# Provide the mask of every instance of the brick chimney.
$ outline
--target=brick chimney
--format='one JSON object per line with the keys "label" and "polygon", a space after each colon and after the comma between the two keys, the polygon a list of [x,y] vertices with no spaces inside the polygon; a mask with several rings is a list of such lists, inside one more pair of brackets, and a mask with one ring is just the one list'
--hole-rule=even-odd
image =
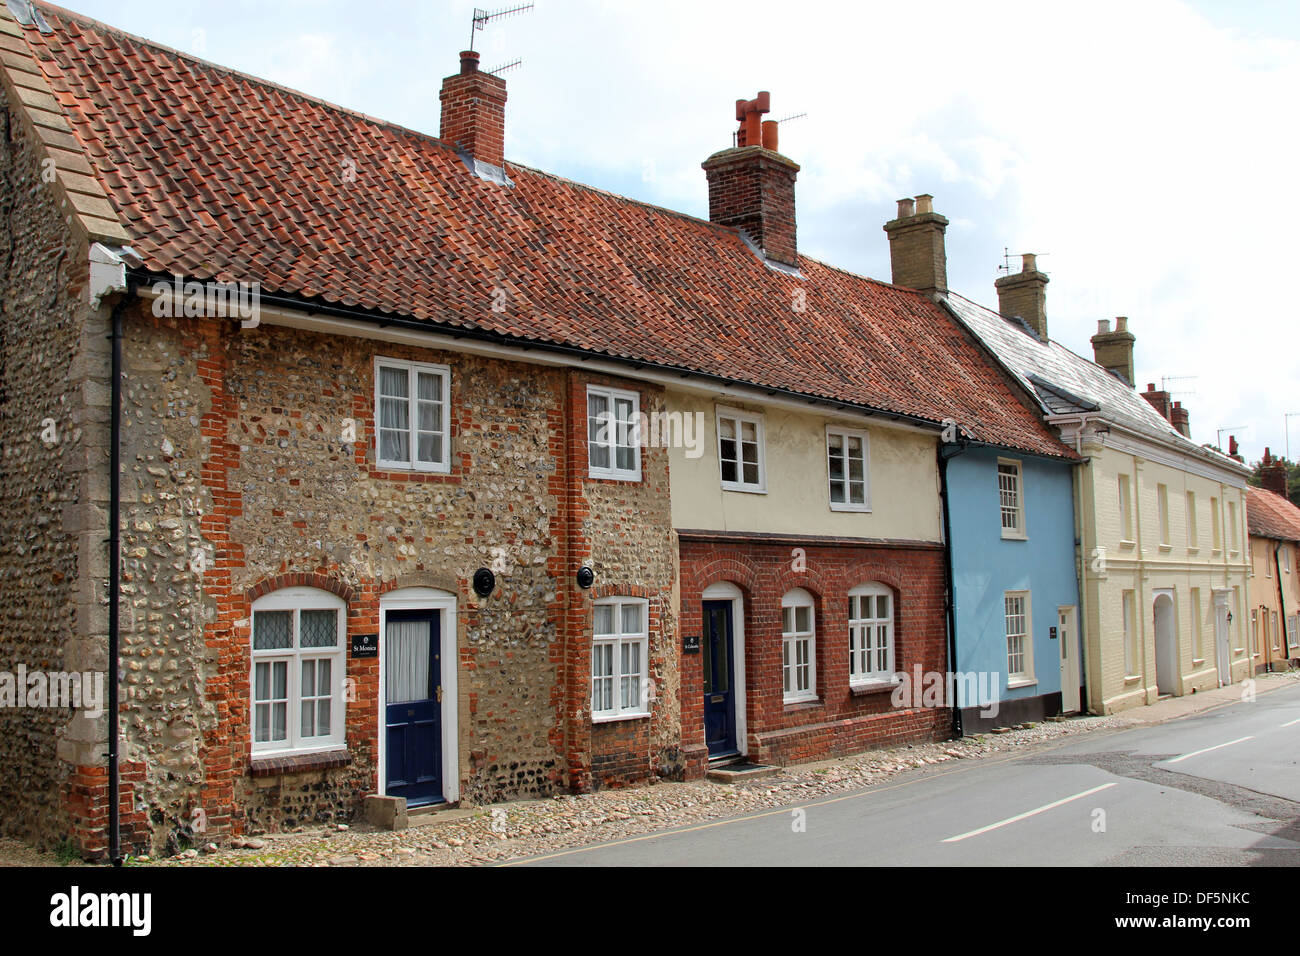
{"label": "brick chimney", "polygon": [[713,154],[702,164],[709,186],[709,215],[712,222],[744,230],[767,258],[793,266],[798,266],[794,185],[800,166],[778,152],[777,122],[760,120],[770,109],[770,93],[760,92],[755,100],[736,102],[736,118],[740,124],[734,147]]}
{"label": "brick chimney", "polygon": [[1020,318],[1032,328],[1041,340],[1047,341],[1048,337],[1045,303],[1045,288],[1049,280],[1045,274],[1037,270],[1035,254],[1027,253],[1022,256],[1022,272],[997,278],[995,285],[998,296],[1000,314],[1006,318]]}
{"label": "brick chimney", "polygon": [[444,79],[440,94],[441,106],[441,125],[439,138],[444,142],[463,150],[476,160],[501,169],[504,164],[504,110],[507,97],[505,81],[500,77],[479,71],[479,53],[472,51],[461,52],[461,68],[459,73]]}
{"label": "brick chimney", "polygon": [[1128,385],[1133,386],[1135,379],[1133,356],[1134,335],[1128,331],[1128,317],[1116,317],[1113,332],[1109,320],[1098,320],[1098,333],[1091,338],[1096,363],[1117,375]]}
{"label": "brick chimney", "polygon": [[1270,448],[1266,448],[1263,459],[1258,469],[1258,474],[1263,488],[1279,495],[1285,499],[1288,495],[1288,477],[1286,464],[1271,456]]}
{"label": "brick chimney", "polygon": [[922,193],[913,199],[899,199],[897,218],[883,225],[889,239],[892,279],[893,284],[930,294],[947,291],[946,272],[945,231],[949,220],[933,211],[933,196]]}
{"label": "brick chimney", "polygon": [[1154,383],[1148,383],[1148,389],[1140,394],[1158,412],[1168,421],[1173,422],[1173,407],[1170,401],[1169,391],[1157,390]]}
{"label": "brick chimney", "polygon": [[1189,419],[1189,413],[1187,409],[1183,407],[1181,401],[1174,401],[1170,420],[1178,432],[1186,438],[1191,438]]}

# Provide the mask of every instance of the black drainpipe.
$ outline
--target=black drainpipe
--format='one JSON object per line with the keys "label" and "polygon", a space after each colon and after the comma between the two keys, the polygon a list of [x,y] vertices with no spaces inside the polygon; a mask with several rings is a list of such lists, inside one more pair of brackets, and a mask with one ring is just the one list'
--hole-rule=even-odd
{"label": "black drainpipe", "polygon": [[109,544],[109,578],[108,589],[109,611],[108,684],[107,693],[108,729],[108,776],[109,798],[108,840],[109,858],[114,866],[121,866],[119,803],[119,605],[121,552],[120,533],[120,472],[123,314],[128,306],[137,299],[137,286],[133,281],[128,283],[127,293],[114,305],[111,316],[111,380]]}
{"label": "black drainpipe", "polygon": [[947,463],[949,458],[965,452],[966,448],[963,442],[952,455],[944,455],[944,445],[941,441],[937,448],[943,523],[945,580],[946,594],[945,607],[950,667],[953,677],[950,685],[953,703],[952,714],[952,728],[954,739],[961,739],[964,735],[960,706],[957,699],[956,672],[957,655],[955,615],[956,599],[952,555],[952,537],[947,472]]}
{"label": "black drainpipe", "polygon": [[[1274,546],[1275,578],[1277,585],[1281,618],[1280,623],[1281,630],[1280,641],[1289,664],[1290,648],[1288,641],[1286,606],[1282,577],[1279,552],[1285,544],[1279,543]],[[1270,654],[1270,671],[1274,667]]]}

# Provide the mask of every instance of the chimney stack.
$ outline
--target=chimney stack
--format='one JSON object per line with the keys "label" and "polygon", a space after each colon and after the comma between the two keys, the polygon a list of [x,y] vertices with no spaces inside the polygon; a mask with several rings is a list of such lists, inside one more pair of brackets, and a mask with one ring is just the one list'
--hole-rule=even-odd
{"label": "chimney stack", "polygon": [[777,121],[761,121],[761,116],[770,111],[770,93],[760,92],[754,100],[737,100],[736,117],[740,124],[734,147],[713,154],[702,165],[708,181],[710,218],[712,222],[744,230],[767,258],[793,266],[798,266],[796,230],[794,184],[800,166],[778,152]]}
{"label": "chimney stack", "polygon": [[1189,413],[1187,409],[1183,407],[1181,401],[1174,401],[1172,410],[1171,421],[1177,431],[1186,438],[1191,439],[1189,419]]}
{"label": "chimney stack", "polygon": [[1170,401],[1169,391],[1157,390],[1154,383],[1148,383],[1148,389],[1140,395],[1168,421],[1173,423],[1173,407]]}
{"label": "chimney stack", "polygon": [[927,294],[947,292],[946,272],[945,231],[949,220],[933,211],[933,196],[922,193],[913,199],[898,199],[897,218],[885,224],[884,230],[889,238],[892,280],[893,284],[917,290]]}
{"label": "chimney stack", "polygon": [[1284,498],[1288,498],[1288,478],[1287,467],[1285,463],[1271,456],[1270,448],[1266,448],[1263,459],[1258,469],[1258,474],[1263,488],[1279,495]]}
{"label": "chimney stack", "polygon": [[1048,341],[1047,320],[1045,306],[1045,288],[1049,280],[1045,274],[1036,269],[1036,254],[1028,253],[1022,255],[1022,272],[998,278],[995,283],[999,301],[999,311],[1004,318],[1019,318],[1031,327],[1041,340]]}
{"label": "chimney stack", "polygon": [[1096,363],[1121,378],[1127,384],[1133,387],[1135,379],[1133,360],[1133,346],[1136,338],[1128,330],[1127,317],[1116,317],[1115,322],[1115,330],[1111,330],[1109,320],[1098,320],[1098,333],[1091,338]]}
{"label": "chimney stack", "polygon": [[440,140],[468,153],[473,159],[499,169],[504,166],[504,110],[507,97],[505,81],[500,77],[479,71],[479,53],[465,50],[461,55],[461,68],[459,73],[444,79],[440,95],[441,105]]}

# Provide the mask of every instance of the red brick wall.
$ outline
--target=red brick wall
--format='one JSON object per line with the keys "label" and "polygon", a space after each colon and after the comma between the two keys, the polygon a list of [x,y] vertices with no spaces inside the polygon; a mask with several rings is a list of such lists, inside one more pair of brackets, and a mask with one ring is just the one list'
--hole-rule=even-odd
{"label": "red brick wall", "polygon": [[[726,536],[708,539],[692,535],[681,540],[681,633],[702,635],[701,594],[708,585],[725,581],[738,585],[744,595],[744,636],[747,737],[751,761],[784,764],[844,754],[910,741],[945,739],[950,728],[951,712],[946,709],[895,709],[888,692],[855,695],[849,688],[847,591],[854,586],[875,580],[889,586],[895,593],[895,670],[946,671],[947,663],[943,554],[941,546],[770,542]],[[792,588],[802,588],[814,595],[815,611],[817,701],[787,705],[782,700],[781,598]],[[707,765],[703,725],[702,654],[682,657],[683,745],[688,775],[699,776]],[[793,548],[802,548],[804,570],[797,569]]]}

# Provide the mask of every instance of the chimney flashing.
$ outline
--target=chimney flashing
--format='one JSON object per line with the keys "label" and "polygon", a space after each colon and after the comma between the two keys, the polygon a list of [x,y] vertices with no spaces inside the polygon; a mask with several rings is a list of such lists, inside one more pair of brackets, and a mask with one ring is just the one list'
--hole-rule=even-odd
{"label": "chimney flashing", "polygon": [[440,93],[441,111],[439,139],[471,157],[478,164],[484,164],[497,172],[487,178],[497,182],[504,174],[504,116],[507,97],[506,83],[504,78],[478,70],[479,54],[473,51],[462,51],[459,73],[444,78]]}

